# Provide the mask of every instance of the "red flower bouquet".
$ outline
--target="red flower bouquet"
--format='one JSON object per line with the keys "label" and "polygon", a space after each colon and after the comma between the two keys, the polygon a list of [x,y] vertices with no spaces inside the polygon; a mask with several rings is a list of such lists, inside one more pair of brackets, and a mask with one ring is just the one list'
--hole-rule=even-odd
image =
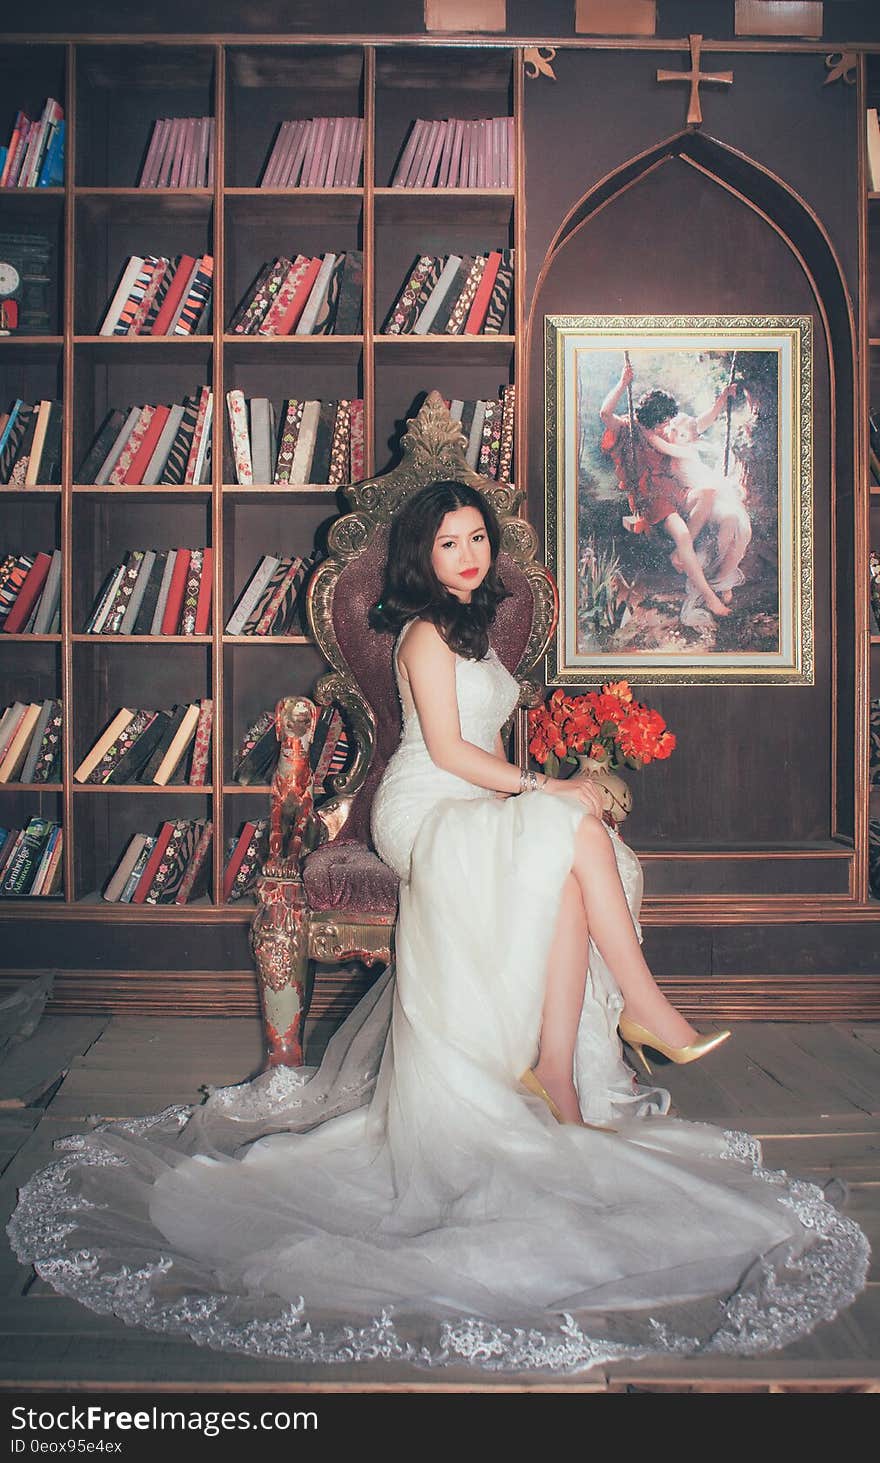
{"label": "red flower bouquet", "polygon": [[659,713],[635,700],[628,682],[624,680],[604,684],[601,691],[572,696],[561,689],[554,690],[543,705],[528,712],[530,754],[550,776],[557,776],[561,765],[575,766],[580,755],[611,770],[627,767],[637,770],[654,760],[664,760],[670,756],[677,742]]}

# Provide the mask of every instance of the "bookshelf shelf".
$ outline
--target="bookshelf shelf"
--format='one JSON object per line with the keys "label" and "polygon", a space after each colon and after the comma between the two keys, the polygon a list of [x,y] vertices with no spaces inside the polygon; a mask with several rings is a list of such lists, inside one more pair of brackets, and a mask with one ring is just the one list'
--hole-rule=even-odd
{"label": "bookshelf shelf", "polygon": [[111,498],[127,501],[149,501],[155,499],[161,499],[167,502],[201,500],[210,500],[212,493],[211,487],[177,485],[157,486],[137,485],[105,487],[101,486],[74,484],[71,490],[79,499],[101,501]]}
{"label": "bookshelf shelf", "polygon": [[268,646],[292,645],[301,646],[314,646],[314,642],[311,636],[305,635],[287,635],[279,636],[261,635],[230,635],[224,634],[221,641],[225,645],[244,645],[251,646],[255,645]]}
{"label": "bookshelf shelf", "polygon": [[213,795],[213,785],[169,784],[165,785],[151,784],[83,784],[76,782],[72,785],[74,794],[97,794],[102,793],[143,795],[147,794],[206,795]]}
{"label": "bookshelf shelf", "polygon": [[36,494],[57,495],[62,492],[62,487],[58,485],[33,485],[28,487],[12,484],[2,484],[0,488],[0,495],[12,497],[29,496]]}
{"label": "bookshelf shelf", "polygon": [[[213,639],[212,635],[168,636],[156,635],[135,636],[118,634],[102,635],[78,632],[72,634],[70,638],[75,643],[91,643],[101,645],[140,645],[191,646],[210,645]],[[61,638],[59,637],[24,637],[28,638]]]}
{"label": "bookshelf shelf", "polygon": [[233,796],[245,794],[254,794],[268,796],[271,789],[271,784],[246,784],[232,783],[223,785],[223,792],[224,796]]}
{"label": "bookshelf shelf", "polygon": [[0,783],[0,792],[7,791],[43,793],[59,793],[63,791],[63,783],[25,783],[8,781],[10,782]]}
{"label": "bookshelf shelf", "polygon": [[159,200],[196,200],[209,208],[214,198],[214,188],[163,188],[79,186],[74,189],[74,199],[112,202],[116,199],[129,201],[134,200],[154,201]]}
{"label": "bookshelf shelf", "polygon": [[229,484],[222,487],[223,495],[237,502],[250,502],[270,501],[287,497],[302,501],[313,500],[317,502],[333,498],[341,492],[337,486],[325,484],[259,485],[247,486]]}
{"label": "bookshelf shelf", "polygon": [[26,198],[32,201],[38,199],[59,201],[65,198],[65,188],[57,185],[52,187],[3,188],[0,192],[0,200],[10,200],[14,198]]}
{"label": "bookshelf shelf", "polygon": [[38,335],[28,336],[12,334],[8,335],[0,335],[0,351],[8,351],[23,348],[30,352],[39,350],[55,352],[64,345],[64,337],[53,335]]}
{"label": "bookshelf shelf", "polygon": [[47,644],[60,643],[63,637],[59,634],[41,634],[27,633],[11,634],[3,633],[0,637],[0,645],[12,643],[37,644],[43,643]]}

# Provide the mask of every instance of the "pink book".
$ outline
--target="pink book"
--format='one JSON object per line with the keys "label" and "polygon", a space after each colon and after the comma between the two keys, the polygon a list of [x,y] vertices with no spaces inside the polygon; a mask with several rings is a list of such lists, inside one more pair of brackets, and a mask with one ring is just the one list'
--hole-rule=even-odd
{"label": "pink book", "polygon": [[311,132],[311,124],[308,120],[300,119],[294,125],[289,151],[285,155],[283,172],[279,176],[278,187],[292,188],[298,185],[303,163]]}
{"label": "pink book", "polygon": [[215,121],[213,117],[209,119],[208,150],[207,177],[207,187],[211,189],[214,185],[214,178],[215,174],[214,169],[215,151],[214,147],[215,129]]}
{"label": "pink book", "polygon": [[329,149],[326,170],[323,182],[325,187],[334,187],[339,185],[337,176],[339,168],[340,147],[346,118],[341,117],[330,118]]}
{"label": "pink book", "polygon": [[197,124],[197,119],[191,118],[184,119],[179,178],[179,187],[190,187],[190,179],[194,164],[195,144],[195,131]]}
{"label": "pink book", "polygon": [[328,120],[325,116],[313,120],[313,126],[315,130],[315,141],[308,170],[303,170],[303,186],[310,187],[319,186],[319,180],[322,174],[326,169],[326,141]]}
{"label": "pink book", "polygon": [[314,158],[317,138],[318,119],[309,119],[307,124],[305,145],[301,161],[302,165],[297,186],[306,187]]}
{"label": "pink book", "polygon": [[470,130],[471,147],[470,147],[468,173],[468,187],[478,187],[480,138],[479,135],[479,124],[475,119],[468,123]]}
{"label": "pink book", "polygon": [[165,119],[165,127],[162,138],[161,147],[157,156],[152,174],[152,180],[148,186],[153,187],[162,186],[162,179],[167,176],[167,172],[170,164],[174,119]]}
{"label": "pink book", "polygon": [[362,131],[362,122],[360,118],[343,118],[344,127],[337,167],[338,186],[356,186],[360,169],[360,142]]}
{"label": "pink book", "polygon": [[282,122],[260,184],[262,188],[275,187],[281,170],[281,164],[290,140],[290,133],[294,124],[288,121]]}
{"label": "pink book", "polygon": [[160,119],[155,122],[150,142],[138,186],[142,188],[155,186],[155,177],[161,157],[164,143],[170,124],[170,119]]}
{"label": "pink book", "polygon": [[209,155],[212,150],[213,132],[213,117],[202,118],[202,130],[201,145],[197,186],[205,188],[207,179]]}
{"label": "pink book", "polygon": [[450,155],[447,182],[446,186],[453,188],[460,186],[459,180],[464,130],[464,125],[461,119],[454,119],[453,124],[453,137]]}
{"label": "pink book", "polygon": [[506,173],[505,184],[506,188],[512,188],[514,183],[515,144],[514,120],[511,116],[506,119]]}
{"label": "pink book", "polygon": [[436,186],[445,188],[449,186],[450,167],[455,136],[455,130],[456,124],[454,119],[450,119],[446,124],[444,140],[439,162]]}
{"label": "pink book", "polygon": [[429,158],[424,187],[436,187],[436,180],[439,163],[445,146],[447,133],[451,125],[447,120],[442,120],[437,123],[437,130]]}
{"label": "pink book", "polygon": [[355,136],[353,162],[349,171],[348,180],[350,186],[358,186],[363,162],[364,144],[364,120],[358,116],[355,120],[354,138]]}
{"label": "pink book", "polygon": [[423,131],[427,124],[423,119],[416,119],[413,124],[412,129],[392,181],[393,187],[409,186],[409,177],[417,152]]}
{"label": "pink book", "polygon": [[428,170],[441,124],[438,120],[430,120],[426,124],[414,165],[411,185],[418,188],[427,187]]}
{"label": "pink book", "polygon": [[182,119],[172,118],[170,124],[164,153],[158,171],[156,187],[169,187],[176,155],[177,142],[180,131],[180,123]]}

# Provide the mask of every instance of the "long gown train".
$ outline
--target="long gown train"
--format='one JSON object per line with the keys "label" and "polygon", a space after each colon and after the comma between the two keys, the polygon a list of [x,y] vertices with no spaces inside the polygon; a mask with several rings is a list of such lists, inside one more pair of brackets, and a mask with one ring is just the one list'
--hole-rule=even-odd
{"label": "long gown train", "polygon": [[[536,793],[502,801],[433,767],[413,712],[374,801],[375,846],[403,877],[394,969],[387,970],[332,1039],[319,1069],[273,1070],[249,1084],[214,1091],[204,1104],[105,1127],[64,1141],[64,1156],[25,1185],[8,1231],[16,1251],[56,1288],[96,1310],[226,1350],[312,1363],[380,1359],[430,1366],[467,1362],[483,1370],[563,1372],[658,1351],[750,1353],[786,1345],[849,1303],[865,1283],[869,1247],[860,1229],[830,1205],[817,1187],[762,1168],[759,1146],[750,1136],[668,1117],[668,1094],[640,1086],[623,1060],[616,1030],[622,997],[593,945],[576,1051],[576,1079],[584,1118],[614,1124],[616,1134],[556,1123],[543,1103],[523,1093],[516,1078],[536,1056],[548,950],[582,812],[574,802]],[[515,701],[517,686],[491,651],[483,662],[456,661],[461,733],[488,750]],[[639,862],[618,836],[610,834],[634,922],[642,895]]]}

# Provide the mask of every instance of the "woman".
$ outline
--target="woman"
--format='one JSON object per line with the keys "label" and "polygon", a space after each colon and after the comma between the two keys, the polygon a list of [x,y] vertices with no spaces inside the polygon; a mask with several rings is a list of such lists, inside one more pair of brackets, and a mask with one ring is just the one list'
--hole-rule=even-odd
{"label": "woman", "polygon": [[411,497],[395,520],[377,627],[398,631],[395,658],[404,717],[402,738],[374,800],[375,845],[402,878],[395,975],[381,979],[334,1037],[318,1072],[276,1070],[245,1087],[220,1090],[196,1111],[178,1110],[71,1140],[71,1155],[26,1185],[9,1229],[14,1246],[58,1288],[97,1309],[222,1348],[316,1363],[380,1358],[429,1366],[465,1361],[486,1370],[571,1370],[658,1350],[752,1352],[781,1345],[835,1314],[864,1284],[868,1247],[860,1230],[825,1203],[819,1190],[761,1170],[753,1139],[669,1118],[667,1094],[637,1087],[621,1056],[616,1030],[625,999],[631,1040],[691,1061],[708,1047],[658,991],[641,956],[635,922],[641,880],[635,856],[601,824],[590,782],[559,783],[516,771],[504,759],[498,734],[517,700],[517,686],[487,644],[503,586],[495,569],[499,526],[483,498],[461,484],[441,482]]}

